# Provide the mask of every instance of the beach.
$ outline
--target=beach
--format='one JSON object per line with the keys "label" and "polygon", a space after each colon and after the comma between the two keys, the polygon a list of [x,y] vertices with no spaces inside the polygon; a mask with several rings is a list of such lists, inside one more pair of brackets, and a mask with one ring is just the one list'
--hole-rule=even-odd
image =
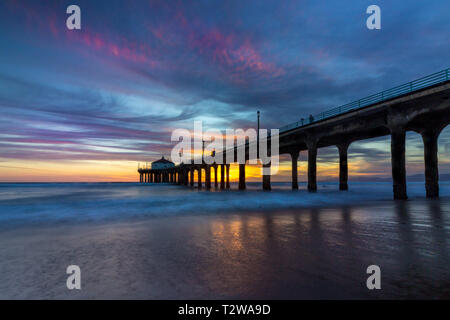
{"label": "beach", "polygon": [[[317,194],[309,194],[306,190],[290,191],[288,184],[280,184],[271,192],[260,192],[258,183],[243,192],[234,191],[210,192],[171,185],[102,184],[0,184],[0,299],[398,299],[410,298],[441,299],[450,297],[450,184],[443,182],[441,186],[441,199],[426,200],[422,183],[408,185],[410,197],[409,201],[391,201],[391,184],[350,184],[349,192],[338,192],[335,184],[320,184]],[[67,265],[78,265],[81,270],[81,290],[67,290]],[[381,290],[367,290],[368,265],[378,265],[381,270]]]}

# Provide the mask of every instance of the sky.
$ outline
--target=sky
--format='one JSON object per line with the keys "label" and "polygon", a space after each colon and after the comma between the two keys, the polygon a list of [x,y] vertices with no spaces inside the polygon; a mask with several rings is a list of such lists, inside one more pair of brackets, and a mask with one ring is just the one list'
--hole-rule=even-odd
{"label": "sky", "polygon": [[[138,181],[137,165],[170,156],[172,131],[181,127],[192,131],[195,120],[202,120],[204,129],[255,128],[256,111],[261,110],[261,128],[277,128],[300,119],[450,67],[450,1],[385,1],[323,1],[269,1],[265,0],[213,1],[130,0],[124,1],[72,1],[2,0],[0,6],[0,182],[47,181]],[[349,179],[390,176],[390,140],[389,136],[353,143],[349,150]],[[423,174],[423,145],[419,134],[407,133],[407,175]],[[331,147],[318,150],[318,180],[336,179],[338,175],[338,153],[336,148]],[[440,173],[450,173],[450,129],[446,127],[439,139]],[[381,30],[368,30],[366,8],[373,3],[381,7]],[[81,30],[68,30],[66,8],[73,3],[81,8]],[[281,171],[273,180],[288,181],[290,176],[290,159],[282,156]],[[305,180],[306,156],[304,151],[298,160],[300,180]],[[258,168],[251,168],[246,172],[250,179],[260,180]]]}

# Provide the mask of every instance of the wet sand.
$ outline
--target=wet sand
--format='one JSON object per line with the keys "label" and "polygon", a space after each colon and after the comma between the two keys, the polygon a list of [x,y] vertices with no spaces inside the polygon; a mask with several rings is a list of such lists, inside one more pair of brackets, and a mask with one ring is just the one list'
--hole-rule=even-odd
{"label": "wet sand", "polygon": [[[290,209],[262,211],[143,218],[130,221],[103,221],[91,223],[62,223],[44,226],[14,227],[0,231],[0,299],[7,299],[220,299],[315,299],[416,298],[435,299],[450,298],[450,198],[435,201],[419,199],[404,202],[384,201],[364,206],[342,206],[335,208]],[[82,289],[69,291],[66,287],[66,267],[72,264],[80,265],[82,275]],[[366,268],[373,263],[381,267],[381,290],[369,291],[366,287]]]}

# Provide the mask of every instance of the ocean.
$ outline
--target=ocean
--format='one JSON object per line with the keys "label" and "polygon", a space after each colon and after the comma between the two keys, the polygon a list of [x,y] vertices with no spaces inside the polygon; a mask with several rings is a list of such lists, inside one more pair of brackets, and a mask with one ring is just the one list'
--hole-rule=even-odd
{"label": "ocean", "polygon": [[[260,183],[247,183],[247,191],[239,191],[232,183],[232,190],[200,190],[168,184],[109,183],[0,183],[0,299],[78,299],[82,298],[143,299],[278,299],[450,298],[450,182],[441,182],[441,196],[439,200],[426,200],[423,183],[408,183],[409,201],[392,201],[392,184],[379,182],[375,183],[349,183],[349,191],[339,191],[336,183],[319,183],[317,193],[308,193],[303,185],[293,192],[288,183],[272,183],[273,191],[262,192]],[[67,265],[79,265],[82,273],[82,290],[70,290],[66,288]],[[378,265],[381,270],[381,290],[369,290],[366,285],[368,265]]]}

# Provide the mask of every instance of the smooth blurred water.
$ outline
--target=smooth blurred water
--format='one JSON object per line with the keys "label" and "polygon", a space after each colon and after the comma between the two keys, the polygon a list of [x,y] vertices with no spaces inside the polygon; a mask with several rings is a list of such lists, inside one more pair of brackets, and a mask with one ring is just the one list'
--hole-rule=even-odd
{"label": "smooth blurred water", "polygon": [[[219,212],[238,212],[245,211],[336,206],[342,205],[367,204],[374,201],[392,200],[392,185],[388,183],[351,183],[349,191],[340,192],[336,183],[319,183],[317,193],[308,193],[302,185],[299,191],[291,191],[289,183],[274,183],[272,192],[262,192],[260,183],[247,183],[247,190],[243,192],[236,190],[237,186],[232,184],[232,190],[217,190],[207,191],[189,187],[166,184],[108,183],[40,183],[22,184],[0,183],[0,225],[4,227],[16,225],[38,224],[57,222],[74,222],[110,220],[126,220],[137,218],[192,214],[211,214]],[[424,198],[425,194],[423,183],[409,183],[408,194],[410,199]],[[441,187],[441,197],[450,197],[450,182],[442,182]]]}
{"label": "smooth blurred water", "polygon": [[[409,201],[392,201],[392,186],[388,183],[352,183],[348,192],[339,192],[336,184],[320,184],[318,193],[309,193],[305,190],[291,191],[289,184],[275,184],[271,192],[260,191],[260,184],[248,184],[248,191],[206,191],[171,185],[84,183],[80,184],[0,184],[0,191],[0,288],[0,298],[63,299],[87,298],[197,299],[212,298],[264,299],[285,298],[450,298],[450,208],[449,183],[441,183],[441,199],[426,200],[423,183],[408,184]],[[82,268],[82,291],[67,291],[65,268],[72,263]],[[378,264],[382,271],[382,290],[370,291],[365,286],[367,265]]]}

